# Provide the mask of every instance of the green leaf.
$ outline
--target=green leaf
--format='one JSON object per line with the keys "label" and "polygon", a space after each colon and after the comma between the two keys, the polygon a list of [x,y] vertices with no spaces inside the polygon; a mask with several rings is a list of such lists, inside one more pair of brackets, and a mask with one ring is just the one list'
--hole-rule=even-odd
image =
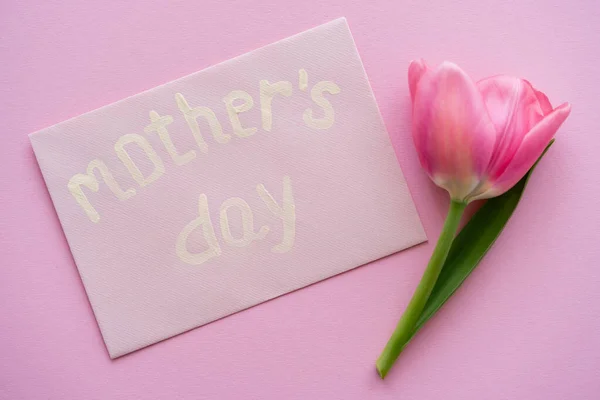
{"label": "green leaf", "polygon": [[423,326],[448,300],[477,266],[501,233],[517,206],[520,200],[534,169],[553,143],[553,139],[536,162],[523,178],[512,188],[503,195],[488,200],[473,216],[456,237],[453,242],[446,260],[434,288],[416,325],[413,337]]}

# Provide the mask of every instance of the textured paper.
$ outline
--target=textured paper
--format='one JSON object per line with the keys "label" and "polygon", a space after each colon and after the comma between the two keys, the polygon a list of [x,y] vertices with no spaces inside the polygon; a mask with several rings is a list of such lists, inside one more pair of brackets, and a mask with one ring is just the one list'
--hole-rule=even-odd
{"label": "textured paper", "polygon": [[425,235],[393,151],[345,20],[340,19],[35,133],[29,136],[111,357],[117,357],[424,241]]}

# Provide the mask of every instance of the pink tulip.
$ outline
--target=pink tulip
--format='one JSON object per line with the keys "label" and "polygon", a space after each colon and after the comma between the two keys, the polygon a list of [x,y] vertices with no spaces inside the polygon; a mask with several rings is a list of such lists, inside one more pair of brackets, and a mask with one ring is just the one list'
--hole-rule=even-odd
{"label": "pink tulip", "polygon": [[384,378],[408,341],[414,333],[414,328],[437,280],[448,254],[465,207],[471,201],[498,196],[507,191],[521,179],[540,156],[558,129],[570,113],[570,104],[564,103],[554,110],[545,94],[536,90],[527,80],[501,75],[487,78],[475,83],[455,64],[446,61],[435,69],[429,68],[423,60],[410,62],[409,71],[409,86],[413,104],[413,138],[422,166],[435,183],[449,192],[451,199],[450,209],[433,253],[424,274],[396,328],[376,363],[378,373]]}
{"label": "pink tulip", "polygon": [[567,102],[553,109],[545,94],[537,90],[527,80],[501,75],[486,78],[475,83],[455,64],[446,61],[433,70],[421,60],[411,62],[408,74],[409,86],[413,104],[413,138],[422,166],[437,185],[447,190],[453,200],[465,202],[497,196],[505,192],[518,182],[533,165],[570,112],[571,106]]}

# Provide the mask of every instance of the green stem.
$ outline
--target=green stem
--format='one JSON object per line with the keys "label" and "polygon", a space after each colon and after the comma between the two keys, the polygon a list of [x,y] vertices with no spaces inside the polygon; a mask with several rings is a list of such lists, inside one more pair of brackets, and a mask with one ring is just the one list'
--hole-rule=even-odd
{"label": "green stem", "polygon": [[379,374],[382,379],[385,377],[402,351],[403,347],[411,337],[415,326],[421,314],[435,284],[446,259],[465,208],[467,204],[452,200],[450,206],[443,228],[430,260],[421,280],[414,293],[412,298],[392,335],[376,363],[376,367]]}

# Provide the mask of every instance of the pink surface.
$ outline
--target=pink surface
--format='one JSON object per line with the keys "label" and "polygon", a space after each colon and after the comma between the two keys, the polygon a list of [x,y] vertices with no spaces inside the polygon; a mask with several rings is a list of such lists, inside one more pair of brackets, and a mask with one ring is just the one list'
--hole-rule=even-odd
{"label": "pink surface", "polygon": [[[360,2],[308,1],[301,4],[285,1],[221,2],[99,2],[83,6],[76,1],[4,2],[0,6],[0,111],[3,123],[0,168],[0,399],[372,399],[597,399],[600,390],[600,282],[598,238],[600,218],[597,205],[600,138],[598,52],[600,9],[595,1],[555,2],[540,1],[522,2],[439,1],[431,2],[383,1]],[[347,17],[412,194],[431,242],[113,361],[109,359],[28,140],[29,133],[343,15]],[[373,365],[423,271],[446,210],[445,194],[434,188],[420,168],[409,135],[409,99],[406,81],[407,62],[419,56],[435,62],[452,58],[476,79],[499,72],[527,77],[556,103],[570,100],[574,109],[536,173],[517,212],[498,242],[466,284],[411,345],[384,383],[377,378]]]}

